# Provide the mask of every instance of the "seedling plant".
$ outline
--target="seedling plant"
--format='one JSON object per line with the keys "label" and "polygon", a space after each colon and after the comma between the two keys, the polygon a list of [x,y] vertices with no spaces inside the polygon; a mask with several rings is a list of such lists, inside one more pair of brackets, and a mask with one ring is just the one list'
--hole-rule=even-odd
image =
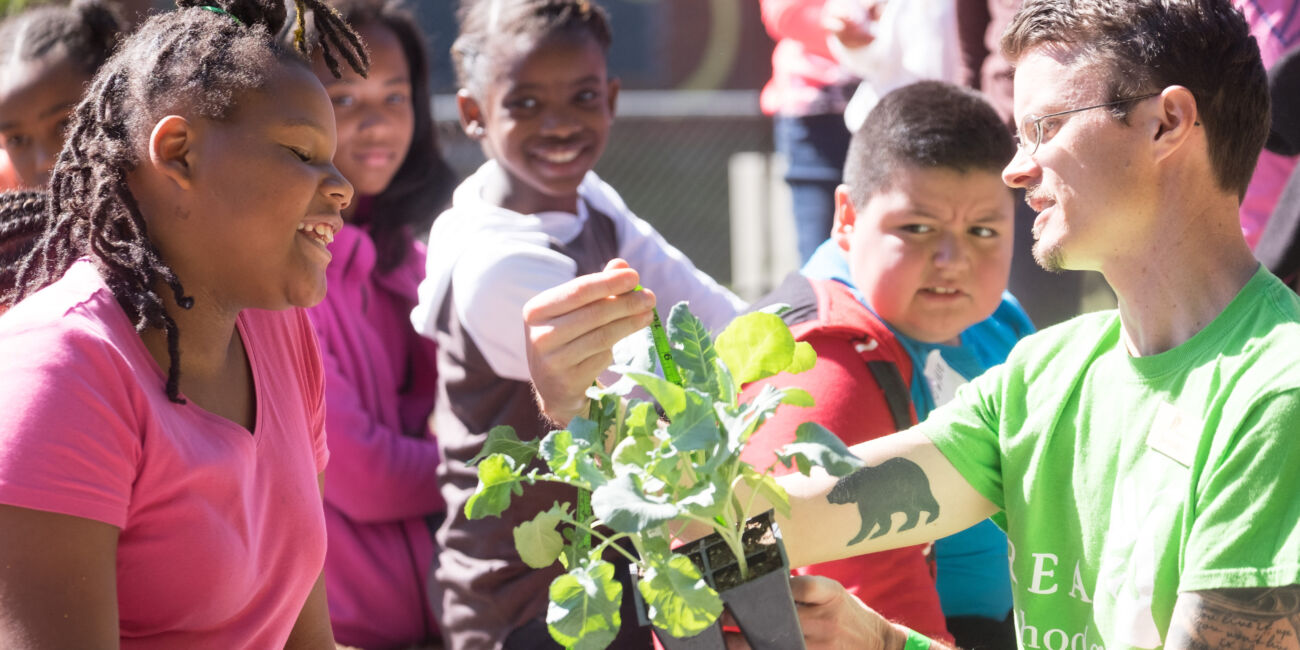
{"label": "seedling plant", "polygon": [[[567,572],[551,582],[547,622],[552,637],[566,647],[604,649],[619,631],[622,588],[604,554],[610,549],[637,566],[637,586],[653,626],[675,637],[691,637],[715,623],[724,603],[688,557],[672,552],[670,544],[688,525],[719,534],[737,560],[742,577],[749,573],[741,540],[746,522],[761,501],[788,515],[790,498],[772,476],[773,467],[759,469],[740,459],[746,442],[779,405],[812,406],[812,397],[802,389],[765,386],[748,403],[738,400],[741,386],[783,372],[799,373],[813,367],[817,357],[809,344],[796,341],[777,313],[757,312],[738,317],[714,340],[683,302],[672,308],[666,329],[655,312],[653,326],[641,336],[628,338],[616,350],[616,368],[622,377],[610,386],[589,388],[590,411],[540,440],[519,440],[510,427],[493,428],[478,457],[479,486],[464,508],[469,519],[500,515],[527,485],[549,481],[577,487],[576,503],[558,503],[513,530],[516,547],[525,564],[542,569],[559,561]],[[842,477],[861,465],[836,435],[813,422],[799,426],[795,441],[777,452],[780,462],[807,475],[815,466]]]}

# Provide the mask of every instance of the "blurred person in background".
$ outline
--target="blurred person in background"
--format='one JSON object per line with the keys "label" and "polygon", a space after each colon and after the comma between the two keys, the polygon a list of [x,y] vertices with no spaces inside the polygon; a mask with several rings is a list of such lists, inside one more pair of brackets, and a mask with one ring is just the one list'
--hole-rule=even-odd
{"label": "blurred person in background", "polygon": [[772,57],[772,77],[763,88],[760,99],[761,112],[774,118],[775,151],[785,156],[788,166],[784,177],[790,189],[800,263],[806,262],[820,244],[829,237],[834,211],[834,190],[841,181],[850,134],[843,120],[844,111],[859,81],[842,68],[830,52],[827,37],[840,39],[847,46],[854,47],[870,43],[872,36],[859,21],[839,19],[824,13],[825,0],[761,0],[762,20],[769,34],[776,42]]}
{"label": "blurred person in background", "polygon": [[[11,16],[0,23],[0,145],[20,187],[44,188],[63,144],[70,113],[81,97],[88,83],[112,52],[123,32],[124,24],[116,5],[108,0],[77,0],[68,5],[41,5]],[[0,183],[4,183],[4,163],[0,160]]]}
{"label": "blurred person in background", "polygon": [[324,568],[331,623],[339,643],[364,648],[388,648],[430,643],[440,638],[440,622],[434,608],[438,597],[429,590],[439,551],[432,536],[447,509],[435,478],[442,457],[429,423],[437,388],[436,344],[416,333],[408,317],[416,302],[416,288],[424,277],[425,247],[413,235],[424,231],[448,201],[456,179],[438,149],[431,106],[427,55],[420,28],[401,0],[337,0],[330,3],[359,34],[372,54],[368,76],[346,69],[336,78],[318,52],[313,67],[331,100],[338,133],[334,164],[355,189],[355,199],[342,213],[344,224],[328,245],[333,258],[327,269],[328,291],[323,301],[307,311],[320,343],[326,379],[326,430],[331,451],[330,471],[323,499],[329,544]]}

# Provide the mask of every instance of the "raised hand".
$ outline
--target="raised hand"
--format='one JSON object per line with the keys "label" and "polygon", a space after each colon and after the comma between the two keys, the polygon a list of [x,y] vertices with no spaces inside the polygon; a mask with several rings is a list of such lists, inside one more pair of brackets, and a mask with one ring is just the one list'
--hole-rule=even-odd
{"label": "raised hand", "polygon": [[649,290],[636,291],[639,275],[620,258],[610,261],[603,271],[579,277],[537,295],[525,304],[523,313],[526,329],[526,350],[530,373],[542,412],[555,423],[564,426],[583,409],[587,402],[584,392],[612,362],[612,347],[619,340],[649,325],[656,299]]}

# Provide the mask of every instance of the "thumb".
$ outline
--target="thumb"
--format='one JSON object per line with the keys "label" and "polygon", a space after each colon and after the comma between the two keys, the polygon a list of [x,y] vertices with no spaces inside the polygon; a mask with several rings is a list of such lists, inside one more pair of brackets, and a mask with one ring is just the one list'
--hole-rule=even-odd
{"label": "thumb", "polygon": [[844,587],[837,581],[821,576],[810,575],[806,576],[791,576],[791,582],[792,596],[796,603],[815,606],[830,603],[842,595],[845,591]]}
{"label": "thumb", "polygon": [[630,265],[624,260],[620,258],[614,258],[609,261],[604,268],[605,271],[630,268]]}

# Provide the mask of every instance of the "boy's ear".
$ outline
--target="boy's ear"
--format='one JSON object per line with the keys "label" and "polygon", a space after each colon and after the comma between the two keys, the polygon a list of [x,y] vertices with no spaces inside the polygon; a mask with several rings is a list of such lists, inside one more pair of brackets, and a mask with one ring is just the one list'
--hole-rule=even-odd
{"label": "boy's ear", "polygon": [[485,130],[485,121],[481,106],[468,89],[462,88],[457,91],[456,100],[460,123],[465,134],[473,140],[478,140],[483,137]]}
{"label": "boy's ear", "polygon": [[850,245],[850,236],[856,226],[856,210],[849,195],[849,186],[841,183],[835,190],[834,195],[835,210],[831,237],[841,249],[847,251]]}
{"label": "boy's ear", "polygon": [[148,162],[160,174],[169,179],[183,189],[189,189],[192,181],[192,172],[190,160],[196,135],[192,124],[186,118],[176,115],[168,115],[159,120],[151,133],[148,143]]}
{"label": "boy's ear", "polygon": [[608,82],[607,91],[609,105],[608,106],[609,112],[611,116],[616,113],[617,98],[621,87],[621,83],[620,79],[616,77],[611,77]]}
{"label": "boy's ear", "polygon": [[1200,126],[1198,109],[1195,98],[1189,89],[1182,86],[1169,86],[1158,98],[1158,111],[1153,119],[1157,122],[1154,137],[1155,154],[1158,160],[1163,159],[1178,149]]}

